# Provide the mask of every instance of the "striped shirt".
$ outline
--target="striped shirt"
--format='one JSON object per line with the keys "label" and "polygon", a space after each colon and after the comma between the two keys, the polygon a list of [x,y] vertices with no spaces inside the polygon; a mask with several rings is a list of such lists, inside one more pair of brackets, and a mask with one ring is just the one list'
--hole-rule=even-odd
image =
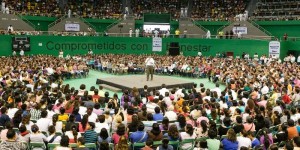
{"label": "striped shirt", "polygon": [[31,117],[30,120],[39,120],[41,117],[41,110],[33,109],[31,109],[30,112]]}
{"label": "striped shirt", "polygon": [[84,138],[86,143],[96,143],[97,141],[97,133],[93,130],[86,130],[84,134]]}

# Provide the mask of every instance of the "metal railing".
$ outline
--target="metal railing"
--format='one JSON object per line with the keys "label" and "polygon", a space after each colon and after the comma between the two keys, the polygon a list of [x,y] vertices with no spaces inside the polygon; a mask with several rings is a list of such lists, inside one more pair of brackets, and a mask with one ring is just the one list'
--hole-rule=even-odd
{"label": "metal railing", "polygon": [[95,31],[96,31],[96,27],[87,21],[85,18],[78,16],[80,20],[84,22],[85,23]]}
{"label": "metal railing", "polygon": [[251,20],[248,20],[249,22],[260,30],[262,31],[269,36],[272,36],[272,34],[268,31],[259,25],[255,22]]}
{"label": "metal railing", "polygon": [[48,29],[54,26],[55,25],[60,22],[68,16],[66,14],[64,15],[52,23],[48,25]]}
{"label": "metal railing", "polygon": [[189,21],[193,22],[194,25],[202,29],[202,30],[206,32],[209,31],[200,24],[200,23],[196,21],[192,21],[192,19],[189,19]]}
{"label": "metal railing", "polygon": [[24,21],[36,30],[36,26],[24,17],[20,14],[17,14],[17,15],[20,19]]}
{"label": "metal railing", "polygon": [[225,25],[222,26],[217,30],[217,34],[218,33],[228,26],[232,23],[232,21],[228,21]]}
{"label": "metal railing", "polygon": [[119,18],[121,19],[119,19],[115,21],[111,24],[106,27],[106,30],[108,30],[114,26],[115,25],[116,25],[122,21],[124,19]]}

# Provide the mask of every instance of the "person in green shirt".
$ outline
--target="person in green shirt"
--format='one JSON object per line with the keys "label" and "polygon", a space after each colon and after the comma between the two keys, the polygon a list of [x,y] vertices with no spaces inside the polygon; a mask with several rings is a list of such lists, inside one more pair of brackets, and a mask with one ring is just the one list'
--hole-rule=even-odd
{"label": "person in green shirt", "polygon": [[214,130],[210,130],[209,129],[208,134],[209,139],[205,140],[207,141],[208,150],[216,150],[220,148],[220,142],[221,144],[220,140],[216,139],[217,135],[216,131]]}

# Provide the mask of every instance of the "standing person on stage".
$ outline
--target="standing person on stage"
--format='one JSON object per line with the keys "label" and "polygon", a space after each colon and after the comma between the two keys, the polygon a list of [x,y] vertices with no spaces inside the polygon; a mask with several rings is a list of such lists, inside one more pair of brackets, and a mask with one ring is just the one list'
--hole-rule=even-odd
{"label": "standing person on stage", "polygon": [[132,37],[133,31],[130,27],[129,33],[129,37]]}
{"label": "standing person on stage", "polygon": [[61,49],[59,52],[59,58],[63,58],[63,51]]}
{"label": "standing person on stage", "polygon": [[24,51],[25,50],[21,49],[20,53],[19,53],[21,57],[24,56]]}
{"label": "standing person on stage", "polygon": [[15,56],[16,56],[16,51],[14,49],[12,55]]}
{"label": "standing person on stage", "polygon": [[146,66],[147,82],[149,79],[149,74],[151,74],[151,80],[153,80],[153,76],[154,70],[155,62],[151,55],[149,55],[145,62]]}
{"label": "standing person on stage", "polygon": [[90,48],[88,52],[89,55],[93,55],[93,52]]}

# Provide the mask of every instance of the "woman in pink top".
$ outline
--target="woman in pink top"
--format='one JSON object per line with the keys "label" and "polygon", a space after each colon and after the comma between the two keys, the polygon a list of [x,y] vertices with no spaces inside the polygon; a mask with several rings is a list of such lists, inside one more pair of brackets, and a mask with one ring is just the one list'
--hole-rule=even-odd
{"label": "woman in pink top", "polygon": [[112,140],[113,140],[115,145],[118,144],[121,136],[125,136],[127,140],[128,136],[128,134],[127,136],[125,125],[121,123],[121,124],[118,125],[116,133],[115,132],[112,136]]}
{"label": "woman in pink top", "polygon": [[88,116],[89,118],[88,114],[85,114],[82,119],[80,123],[79,122],[79,126],[78,129],[79,127],[79,132],[85,132],[87,130],[88,120]]}
{"label": "woman in pink top", "polygon": [[246,123],[244,125],[244,130],[248,132],[251,131],[255,131],[255,125],[253,121],[253,118],[249,116],[246,118]]}

